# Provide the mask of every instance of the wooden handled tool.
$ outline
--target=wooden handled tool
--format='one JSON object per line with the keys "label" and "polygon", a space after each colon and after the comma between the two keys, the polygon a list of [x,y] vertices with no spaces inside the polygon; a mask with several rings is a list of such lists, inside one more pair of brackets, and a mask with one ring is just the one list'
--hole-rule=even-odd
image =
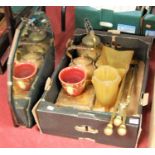
{"label": "wooden handled tool", "polygon": [[[104,134],[108,136],[112,135],[113,131],[113,123],[116,126],[121,126],[118,129],[118,134],[122,136],[126,134],[126,127],[125,123],[126,119],[126,109],[129,104],[130,104],[131,92],[132,90],[135,77],[136,68],[135,65],[134,66],[130,68],[130,69],[126,75],[123,79],[122,83],[121,84],[117,99],[114,109],[114,113],[113,111],[110,121],[104,130]],[[123,122],[122,120],[123,117]]]}

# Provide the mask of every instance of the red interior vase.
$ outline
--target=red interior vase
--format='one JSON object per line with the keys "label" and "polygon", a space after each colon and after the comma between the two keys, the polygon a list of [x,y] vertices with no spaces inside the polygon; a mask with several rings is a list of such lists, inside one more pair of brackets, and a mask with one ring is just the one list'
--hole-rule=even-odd
{"label": "red interior vase", "polygon": [[30,63],[18,63],[20,64],[15,64],[14,69],[13,77],[15,81],[19,88],[23,89],[24,90],[29,90],[33,79],[36,74],[37,70],[36,66],[34,65],[36,64]]}
{"label": "red interior vase", "polygon": [[68,94],[72,96],[76,96],[81,94],[85,87],[86,79],[86,73],[82,68],[78,67],[65,67],[67,68],[62,69],[59,74],[59,80],[60,80],[63,87]]}

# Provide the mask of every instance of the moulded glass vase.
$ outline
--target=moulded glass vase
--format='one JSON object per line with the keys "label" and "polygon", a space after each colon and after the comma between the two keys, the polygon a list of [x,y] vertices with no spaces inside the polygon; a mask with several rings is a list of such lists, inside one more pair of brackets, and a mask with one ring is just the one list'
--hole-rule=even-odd
{"label": "moulded glass vase", "polygon": [[92,78],[92,82],[95,89],[96,97],[97,101],[101,103],[104,106],[109,108],[110,107],[114,105],[115,103],[118,91],[120,82],[121,82],[121,78],[117,70],[113,67],[106,65],[102,65],[95,70]]}

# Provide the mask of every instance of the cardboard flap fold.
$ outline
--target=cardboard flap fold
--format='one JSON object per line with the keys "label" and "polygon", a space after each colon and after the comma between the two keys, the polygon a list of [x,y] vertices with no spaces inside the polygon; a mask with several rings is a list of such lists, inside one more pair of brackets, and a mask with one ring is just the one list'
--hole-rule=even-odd
{"label": "cardboard flap fold", "polygon": [[141,105],[144,106],[148,105],[149,99],[149,93],[145,93],[144,92],[143,97],[141,101]]}
{"label": "cardboard flap fold", "polygon": [[48,77],[45,84],[44,90],[47,91],[51,88],[52,84],[52,79],[49,77]]}
{"label": "cardboard flap fold", "polygon": [[41,133],[42,131],[40,126],[39,119],[37,113],[37,109],[40,102],[40,99],[35,105],[32,110],[32,113],[38,128],[40,131]]}

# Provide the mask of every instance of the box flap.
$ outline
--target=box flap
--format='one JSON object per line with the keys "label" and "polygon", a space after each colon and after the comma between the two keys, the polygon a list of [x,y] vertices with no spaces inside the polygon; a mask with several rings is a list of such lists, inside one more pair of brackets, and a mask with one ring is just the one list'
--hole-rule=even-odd
{"label": "box flap", "polygon": [[52,83],[52,79],[49,77],[48,77],[45,84],[44,90],[47,91],[51,88]]}
{"label": "box flap", "polygon": [[135,146],[137,148],[140,137],[142,130],[142,115],[140,115],[140,119],[139,128],[137,135],[137,138]]}
{"label": "box flap", "polygon": [[[37,113],[37,109],[39,104],[41,100],[41,98],[35,105],[32,110],[32,114],[33,114],[35,121],[37,125],[37,126],[42,133],[42,131],[39,123],[39,119]],[[51,87],[52,83],[52,79],[49,77],[48,77],[45,84],[44,91],[48,91]]]}
{"label": "box flap", "polygon": [[37,108],[40,102],[40,99],[35,105],[32,110],[32,113],[34,117],[35,121],[37,125],[37,126],[42,133],[42,131],[39,123],[39,119],[37,113]]}
{"label": "box flap", "polygon": [[141,101],[141,105],[144,106],[148,105],[149,99],[149,93],[145,93],[144,92],[143,97]]}

